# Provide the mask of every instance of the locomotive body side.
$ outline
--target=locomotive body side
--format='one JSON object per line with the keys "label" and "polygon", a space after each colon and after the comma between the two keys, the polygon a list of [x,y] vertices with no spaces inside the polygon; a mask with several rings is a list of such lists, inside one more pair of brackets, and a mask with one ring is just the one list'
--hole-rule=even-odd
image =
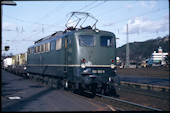
{"label": "locomotive body side", "polygon": [[[68,56],[66,54],[66,41],[71,40],[72,36],[72,33],[68,33],[58,37],[53,38],[50,40],[44,41],[36,45],[32,46],[27,50],[32,52],[28,53],[27,72],[29,73],[36,74],[45,75],[64,78],[66,77],[67,69],[67,65],[69,65],[65,63],[67,62],[66,60]],[[72,45],[70,45],[67,41],[67,46],[69,46],[69,50],[72,51]],[[39,52],[37,49],[39,46],[41,50]],[[69,63],[71,64],[73,62],[72,59]],[[69,57],[70,58],[71,58],[70,54]],[[44,49],[44,50],[42,49],[43,47]],[[47,46],[48,44],[48,48]],[[44,51],[41,51],[42,50]]]}

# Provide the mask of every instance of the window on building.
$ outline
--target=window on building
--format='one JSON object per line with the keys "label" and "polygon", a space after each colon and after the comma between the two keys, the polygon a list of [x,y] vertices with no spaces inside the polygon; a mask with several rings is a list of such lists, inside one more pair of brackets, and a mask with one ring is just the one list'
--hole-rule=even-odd
{"label": "window on building", "polygon": [[80,35],[79,38],[79,42],[80,46],[86,47],[93,46],[94,46],[94,36],[92,35]]}
{"label": "window on building", "polygon": [[100,39],[100,45],[103,47],[113,47],[113,37],[109,36],[101,36]]}
{"label": "window on building", "polygon": [[56,41],[56,50],[60,50],[62,47],[62,38],[58,39]]}

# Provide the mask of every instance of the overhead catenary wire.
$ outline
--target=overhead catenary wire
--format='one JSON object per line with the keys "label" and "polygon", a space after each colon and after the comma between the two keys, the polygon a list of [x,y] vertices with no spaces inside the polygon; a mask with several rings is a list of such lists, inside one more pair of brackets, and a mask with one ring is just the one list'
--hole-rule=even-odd
{"label": "overhead catenary wire", "polygon": [[[160,34],[150,35],[146,35],[138,37],[138,38],[143,39],[144,37],[148,37],[146,38],[151,37],[155,38],[155,36],[160,37],[161,37],[162,34],[162,38],[163,37],[164,37],[163,35],[167,36],[166,35],[170,35],[168,34],[165,35],[166,34],[164,33],[160,33]],[[126,45],[126,40],[125,39],[121,39],[121,41],[125,42]],[[142,42],[140,41],[134,41],[137,42]],[[137,38],[135,37],[130,37],[133,38]],[[150,39],[149,38],[149,40],[150,40]],[[151,40],[152,40],[152,39],[151,38]],[[130,41],[130,43],[131,43],[131,42]]]}
{"label": "overhead catenary wire", "polygon": [[69,2],[69,0],[67,4],[67,1],[65,4],[65,2],[61,4],[58,5],[48,13],[41,18],[36,21],[40,21],[45,19],[51,15],[57,12],[59,12],[59,10],[63,9],[65,6],[66,8],[66,6]]}
{"label": "overhead catenary wire", "polygon": [[[10,16],[12,16],[4,15],[5,16],[9,18],[22,22],[26,22],[26,23],[38,24],[38,25],[47,25],[47,24],[37,23],[37,22],[26,21],[28,20],[18,19]],[[60,20],[54,23],[54,24],[49,25],[46,29],[50,29],[51,27],[55,26],[57,23],[60,23],[60,24],[66,21],[65,19],[66,19],[66,17],[65,18],[63,18]],[[81,10],[90,6],[90,5],[94,4],[96,1],[93,2],[88,5],[87,5],[81,9],[79,9]],[[51,11],[48,14],[46,14],[46,16],[51,14],[51,13],[54,12],[55,9],[59,7],[56,7]],[[6,30],[6,31],[14,31],[14,30]],[[39,21],[45,18],[44,18],[39,19]],[[18,32],[18,28],[17,28],[17,33],[20,33]],[[41,33],[41,32],[37,33],[35,35],[39,34],[39,33]],[[44,28],[42,28],[43,30],[42,31],[44,31]],[[30,37],[34,36],[34,35],[32,35]],[[98,5],[94,7],[97,7]],[[17,35],[17,37],[20,35]],[[100,4],[99,4],[100,5]],[[63,7],[62,7],[63,8]]]}
{"label": "overhead catenary wire", "polygon": [[96,2],[97,1],[93,1],[93,2],[87,5],[86,5],[82,8],[77,11],[80,11],[88,7]]}
{"label": "overhead catenary wire", "polygon": [[[96,17],[99,17],[104,15],[110,13],[110,12],[113,13],[115,11],[125,7],[126,5],[130,5],[133,4],[134,2],[129,4],[129,3],[122,6],[122,5],[118,7],[112,9],[108,11],[105,11],[105,12],[101,13],[98,14],[98,15],[96,15]],[[136,2],[136,1],[135,1]]]}
{"label": "overhead catenary wire", "polygon": [[[70,1],[66,2],[65,4],[65,2],[61,4],[58,5],[48,13],[44,15],[44,16],[37,20],[38,22],[48,18],[55,13],[60,11],[62,9],[67,6]],[[49,24],[48,23],[48,25],[49,25]]]}
{"label": "overhead catenary wire", "polygon": [[[57,12],[61,9],[63,9],[63,7],[65,7],[68,3],[65,4],[65,1],[64,4],[63,3],[62,4],[56,7],[47,14],[38,20],[38,22],[41,20],[45,19],[45,17],[47,18],[47,17],[49,17],[49,15],[52,15],[53,12],[57,9],[58,9]],[[38,24],[42,26],[47,26],[47,24],[42,24],[40,23],[40,24],[36,22],[29,22],[24,20],[20,20],[20,19],[12,18],[18,20],[18,21],[27,22],[27,23],[32,23],[33,25],[32,26],[35,24]],[[42,31],[44,33],[44,27],[42,27]],[[21,35],[17,35],[16,38]],[[48,26],[52,26],[48,24]],[[37,32],[36,35],[38,34]],[[38,32],[41,33],[41,32]],[[64,6],[63,6],[64,5]]]}
{"label": "overhead catenary wire", "polygon": [[35,24],[42,25],[46,25],[48,24],[39,23],[26,20],[20,19],[19,19],[6,15],[3,14],[3,16],[7,17],[8,18],[9,18],[22,22]]}
{"label": "overhead catenary wire", "polygon": [[[47,28],[49,28],[55,26],[55,24],[59,23],[60,21],[57,21],[56,23],[53,24],[48,26]],[[95,1],[90,4],[89,4],[89,6],[97,1]],[[13,19],[20,20],[20,19],[16,19],[16,18],[10,17],[10,18],[13,18]],[[66,19],[66,18],[61,19],[61,21],[63,21],[63,19]],[[159,10],[156,10],[156,11],[159,11],[161,9],[159,8]],[[21,21],[24,21],[27,22],[27,21],[24,20],[21,20]],[[149,13],[154,13],[155,11]],[[31,23],[36,23],[36,22],[31,22]],[[37,24],[41,24],[41,23],[37,23]],[[118,8],[121,8],[122,6],[121,7],[118,7]],[[85,8],[84,6],[82,9]],[[141,16],[143,16],[142,14]],[[8,30],[9,32],[10,30]],[[85,6],[88,7],[88,6]],[[55,8],[56,9],[57,7]],[[54,9],[51,12],[53,11]],[[127,19],[128,20],[129,18]],[[122,20],[125,21],[125,20]],[[44,29],[44,28],[41,28]],[[105,1],[104,1],[105,2]],[[124,6],[123,6],[124,7]],[[117,9],[117,8],[116,8]],[[50,14],[50,13],[49,14]],[[48,14],[47,15],[48,15]],[[101,14],[100,14],[101,15]],[[133,18],[133,17],[132,18]],[[115,23],[116,24],[116,23]],[[17,29],[18,29],[18,28]],[[6,30],[7,31],[7,30]],[[12,30],[11,31],[12,31]],[[18,31],[18,30],[17,30]],[[42,31],[43,31],[43,30]]]}
{"label": "overhead catenary wire", "polygon": [[[55,26],[65,22],[67,18],[68,17],[63,18],[60,20],[50,25],[42,25],[46,27],[42,27],[41,30],[38,31],[38,29],[35,34],[37,35],[31,34],[31,35],[30,38],[29,35],[27,39],[34,38],[34,36],[36,36],[41,33],[49,32],[50,29],[52,33],[52,30],[51,29],[55,27]],[[97,4],[99,5],[97,6],[98,5],[92,6],[93,5],[98,2],[94,1],[93,2],[86,5],[80,9],[78,10],[82,11],[86,9],[86,11],[89,11],[97,7],[101,5]],[[27,31],[25,27],[23,27],[23,28],[25,32],[23,32],[22,31],[20,28],[16,28],[19,30],[15,30],[18,32],[17,36],[20,32],[21,34],[21,31],[23,34],[28,31],[29,33],[28,29]],[[51,14],[50,12],[49,15],[52,15],[54,11],[51,10]],[[115,24],[117,24],[121,22],[117,21],[119,22]],[[37,23],[33,23],[31,24],[35,24]],[[59,8],[54,7],[57,9]],[[125,21],[127,20],[122,19]],[[42,23],[37,22],[40,24]],[[128,17],[127,21],[129,19]],[[103,3],[106,1],[102,2]],[[91,5],[92,7],[90,8]],[[105,14],[104,12],[103,14]],[[101,13],[100,15],[102,15]],[[10,32],[9,30],[8,32]],[[118,9],[119,11],[119,8]],[[159,35],[159,32],[158,33]]]}
{"label": "overhead catenary wire", "polygon": [[[111,28],[106,30],[113,30],[118,31],[119,34],[126,34],[124,33],[119,32],[122,31],[120,29],[122,28],[115,28],[113,29]],[[166,23],[159,24],[161,23],[157,24],[155,21],[155,24],[152,25],[152,27],[155,26],[165,25]],[[165,16],[160,16],[162,17],[153,18],[152,21],[155,20],[162,18],[165,18]],[[138,30],[140,30],[140,27],[138,27]],[[167,25],[168,27],[168,22]],[[131,27],[130,25],[129,27]],[[161,21],[161,20],[160,19],[160,21]]]}
{"label": "overhead catenary wire", "polygon": [[[49,25],[46,29],[50,29],[54,26],[60,22],[60,24],[67,21],[64,19],[66,19],[68,18],[66,17],[58,21],[53,24]],[[105,1],[87,10],[90,10],[106,2],[107,1],[103,0]],[[33,35],[32,35],[29,37],[27,38],[30,38],[34,36],[39,34],[40,33],[41,33],[40,31],[39,33],[37,33]],[[89,7],[92,3],[88,5]],[[95,3],[95,2],[94,1],[94,3]],[[84,8],[83,7],[83,9],[84,9]],[[64,22],[61,22],[62,21]]]}
{"label": "overhead catenary wire", "polygon": [[[163,9],[159,9],[159,10],[154,11],[141,15],[139,15],[141,16],[152,13],[162,10]],[[57,21],[57,22],[47,27],[48,28],[55,26],[55,24],[56,24],[61,21]],[[129,19],[131,19],[129,18],[115,23],[113,24],[116,24],[120,22],[125,21]],[[33,23],[40,24],[42,25],[41,23],[31,22],[29,23]],[[20,20],[12,17],[11,17],[9,17],[17,20]],[[63,19],[60,20],[62,21],[67,18],[63,18]],[[22,20],[20,21],[24,21],[26,22],[28,21]],[[168,8],[163,8],[166,9]],[[132,18],[134,17],[130,17]],[[10,31],[9,29],[8,31]],[[94,2],[93,1],[93,3],[94,3]],[[135,15],[135,17],[136,17],[136,16]],[[18,28],[17,27],[17,29],[18,29]],[[43,27],[43,29],[44,29],[44,28]],[[6,31],[7,31],[7,30],[6,29]],[[11,29],[11,31],[12,31],[12,30]],[[17,31],[18,33],[18,30]],[[40,31],[40,33],[41,33],[41,32]],[[138,17],[139,17],[139,16],[138,16]]]}
{"label": "overhead catenary wire", "polygon": [[[60,24],[66,22],[66,18],[68,18],[67,17],[63,18],[60,20],[48,26],[46,29],[48,29],[48,30],[53,27],[57,24],[60,23]],[[14,19],[18,21],[29,23],[42,25],[46,25],[48,24],[43,24],[35,22],[32,22],[28,21],[15,18],[5,15],[8,17]],[[42,32],[41,31],[36,33],[33,35],[32,35],[29,37],[27,38],[30,38],[34,36],[39,35],[37,34],[44,32],[44,27],[41,29],[43,29]],[[88,7],[96,2],[97,1],[92,2],[91,4],[87,5],[81,9],[79,10],[81,10]],[[59,7],[55,7],[52,11],[49,11],[51,12],[45,15],[49,15],[57,8]],[[17,33],[20,33],[18,31],[18,27],[17,29]],[[38,20],[44,19],[45,18],[42,18]],[[96,7],[100,5],[100,4],[96,6],[94,7]],[[15,36],[17,37],[20,35]],[[66,5],[65,4],[65,6],[66,6]]]}
{"label": "overhead catenary wire", "polygon": [[28,40],[22,39],[24,40],[4,40],[2,41],[13,42],[25,42],[23,41],[30,42],[34,42],[34,40]]}
{"label": "overhead catenary wire", "polygon": [[[155,12],[163,10],[169,8],[167,7],[163,8],[160,9],[160,7],[158,10],[154,10],[154,11],[142,14],[138,16],[135,16],[125,19],[122,20],[114,23],[115,24],[128,20],[136,17],[143,16],[148,14],[155,13]],[[104,3],[106,1],[102,2],[102,3],[95,6],[95,7],[100,5]],[[94,8],[94,7],[93,6],[93,8]]]}
{"label": "overhead catenary wire", "polygon": [[103,2],[94,6],[93,7],[86,10],[84,11],[88,11],[93,9],[105,3],[107,0],[104,0]]}
{"label": "overhead catenary wire", "polygon": [[123,19],[120,21],[113,23],[116,24],[117,24],[130,19],[142,16],[146,15],[157,12],[163,10],[170,8],[168,7],[163,7],[165,8],[155,10],[153,11],[142,14],[141,14],[137,16],[130,17],[125,19]]}

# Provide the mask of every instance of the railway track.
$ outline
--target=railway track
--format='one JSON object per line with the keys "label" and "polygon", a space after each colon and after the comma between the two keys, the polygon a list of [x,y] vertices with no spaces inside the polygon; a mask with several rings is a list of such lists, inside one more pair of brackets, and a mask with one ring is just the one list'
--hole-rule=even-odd
{"label": "railway track", "polygon": [[160,86],[156,85],[144,84],[140,83],[128,82],[122,81],[120,82],[121,86],[132,87],[133,88],[144,89],[152,91],[161,92],[169,93],[170,91],[170,87]]}
{"label": "railway track", "polygon": [[[99,94],[96,94],[96,97],[93,99],[103,102],[109,102],[109,106],[110,104],[114,106],[114,110],[115,109],[119,111],[162,111],[161,109],[153,108],[155,107],[150,107],[135,103],[131,102],[116,98],[112,97]],[[91,94],[91,92],[85,91],[87,93]],[[84,97],[84,94],[83,95]]]}
{"label": "railway track", "polygon": [[[150,107],[135,103],[131,102],[116,98],[103,95],[99,94],[95,94],[98,96],[104,98],[109,99],[116,102],[118,102],[123,106],[124,104],[126,108],[127,104],[129,108],[127,109],[131,108],[132,111],[134,107],[134,110],[144,110],[149,111],[147,110],[152,111],[163,111],[161,109],[157,109],[157,108]],[[122,106],[121,109],[123,108]]]}
{"label": "railway track", "polygon": [[116,86],[117,89],[119,89],[119,91],[127,92],[136,94],[148,96],[162,99],[169,99],[169,93],[165,92],[160,92],[149,90],[136,88],[121,86],[118,87]]}
{"label": "railway track", "polygon": [[[103,102],[111,104],[110,103],[115,107],[113,108],[119,111],[163,111],[163,110],[152,107],[150,107],[139,104],[128,101],[127,101],[120,99],[104,95],[100,94],[96,94],[97,97],[93,98],[96,100],[102,101]],[[86,93],[90,93],[91,95],[91,92],[85,91]]]}
{"label": "railway track", "polygon": [[[153,107],[150,107],[139,104],[132,102],[127,101],[120,99],[116,98],[103,95],[99,94],[96,94],[96,97],[93,99],[98,100],[102,102],[108,103],[114,106],[115,109],[119,111],[162,111],[162,109],[158,109]],[[121,91],[127,92],[134,93],[142,95],[152,96],[153,98],[153,96],[157,98],[167,99],[168,97],[168,95],[166,95],[170,93],[166,93],[165,95],[165,92],[156,92],[144,89],[129,87],[125,86],[127,87],[125,87],[121,85],[120,88]],[[89,92],[85,91],[87,92],[85,93],[91,93]],[[156,93],[159,93],[157,96]]]}

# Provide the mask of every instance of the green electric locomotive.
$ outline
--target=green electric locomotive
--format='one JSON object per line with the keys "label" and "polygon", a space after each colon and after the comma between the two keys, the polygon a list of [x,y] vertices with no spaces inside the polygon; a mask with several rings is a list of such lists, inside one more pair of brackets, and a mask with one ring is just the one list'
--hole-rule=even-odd
{"label": "green electric locomotive", "polygon": [[118,96],[116,92],[114,87],[114,83],[120,84],[119,76],[116,75],[116,39],[115,34],[107,31],[102,31],[97,29],[93,29],[93,28],[89,26],[87,27],[83,27],[79,29],[74,28],[70,27],[65,32],[59,31],[52,35],[46,37],[37,41],[36,41],[34,45],[28,48],[27,59],[27,66],[26,70],[30,78],[35,78],[44,82],[53,87],[63,87],[67,90],[78,90],[83,91],[85,90],[90,91],[94,94],[98,92],[105,94],[111,93],[116,96]]}

